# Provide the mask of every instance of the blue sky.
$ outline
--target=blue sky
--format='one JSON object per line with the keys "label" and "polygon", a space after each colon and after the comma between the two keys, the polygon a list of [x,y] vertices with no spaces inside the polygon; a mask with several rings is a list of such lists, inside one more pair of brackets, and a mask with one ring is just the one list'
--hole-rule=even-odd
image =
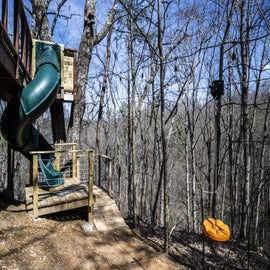
{"label": "blue sky", "polygon": [[[83,29],[84,13],[85,0],[68,0],[62,8],[61,13],[62,16],[58,19],[53,38],[53,41],[57,43],[62,43],[66,47],[71,48],[78,49]],[[113,0],[98,0],[96,4],[96,26],[97,32],[103,26],[107,16],[109,10],[113,5]],[[49,6],[49,12],[55,12],[58,4],[61,0],[52,0]],[[24,0],[24,2],[29,9],[31,9],[31,0]],[[27,11],[26,13],[28,20],[29,25],[31,28],[31,17]],[[48,16],[51,23],[53,19],[53,16],[52,15]]]}
{"label": "blue sky", "polygon": [[[85,1],[79,0],[81,1],[75,0],[68,0],[62,8],[61,12],[64,16],[68,17],[68,19],[64,17],[60,17],[57,23],[54,35],[54,42],[63,43],[65,47],[73,48],[78,49],[81,36],[82,35],[84,15],[84,9]],[[97,31],[102,27],[106,19],[109,10],[112,6],[113,2],[112,0],[101,0],[97,1],[96,8],[96,25]],[[57,10],[56,9],[56,4],[60,1],[53,1],[49,8],[53,11]],[[52,17],[49,18],[52,19]]]}
{"label": "blue sky", "polygon": [[[78,49],[83,29],[84,10],[85,0],[68,0],[60,12],[66,17],[60,17],[57,23],[53,39],[54,42],[63,44],[67,48],[71,48]],[[93,58],[91,63],[89,76],[90,76],[89,84],[96,82],[98,83],[100,73],[102,76],[103,66],[98,58],[94,56],[98,53],[101,59],[106,56],[105,55],[103,44],[99,44],[98,49],[93,51]],[[96,13],[96,28],[98,32],[102,26],[103,26],[109,10],[113,4],[113,0],[97,0]],[[181,13],[181,17],[186,16],[186,20],[194,16],[198,16],[197,20],[192,20],[188,29],[189,33],[194,35],[194,38],[197,39],[197,37],[192,31],[197,28],[196,22],[203,24],[204,22],[206,29],[210,22],[204,18],[203,20],[199,20],[201,15],[200,13],[191,15],[187,12],[182,13],[181,12],[186,11],[185,4],[189,4],[188,0],[181,2],[175,2],[182,4],[174,10]],[[173,37],[177,38],[179,37],[175,33],[181,34],[181,31],[176,32],[177,28],[181,30],[181,22],[175,21],[174,18],[166,21],[170,24],[170,31],[172,34],[172,42],[174,42]],[[120,64],[115,71],[119,74],[126,71],[125,68],[125,64],[121,66],[121,58],[122,56],[125,62],[125,56],[126,48],[118,51],[118,60]],[[52,0],[52,3],[50,4],[49,11],[54,12],[56,9],[57,4],[61,0]],[[219,56],[219,49],[217,48],[214,54],[216,59],[214,59],[218,64]],[[203,87],[201,91],[206,92],[208,91],[207,87],[208,80]],[[267,63],[264,74],[269,74],[269,63]],[[88,86],[93,89],[99,86],[96,85]],[[171,87],[173,92],[178,92],[172,88],[179,86],[175,85]],[[30,6],[30,0],[23,0]],[[184,54],[182,46],[179,55]],[[187,49],[196,50],[196,46],[195,49],[191,46]],[[183,65],[183,61],[181,60],[178,65]],[[204,10],[200,10],[204,15]],[[174,17],[179,19],[179,15]],[[207,4],[211,7],[211,3]],[[196,39],[194,44],[197,44]],[[52,21],[52,16],[50,18]],[[207,80],[209,79],[207,75]]]}
{"label": "blue sky", "polygon": [[[60,17],[57,23],[55,30],[53,40],[57,43],[63,43],[65,47],[73,48],[77,49],[79,45],[80,39],[82,33],[83,27],[84,4],[84,1],[68,0],[66,4],[62,8],[60,13],[67,17]],[[57,1],[53,1],[49,8],[51,11],[55,11],[56,7],[55,2]],[[49,19],[52,20],[52,16],[50,16]]]}

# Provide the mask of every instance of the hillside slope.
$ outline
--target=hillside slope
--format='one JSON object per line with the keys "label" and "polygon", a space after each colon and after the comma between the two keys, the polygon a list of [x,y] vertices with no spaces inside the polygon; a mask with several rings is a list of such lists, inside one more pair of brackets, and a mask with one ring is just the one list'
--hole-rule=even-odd
{"label": "hillside slope", "polygon": [[34,221],[26,214],[24,205],[9,205],[0,201],[0,268],[3,269],[19,270],[24,269],[39,269],[70,270],[98,269],[102,270],[109,269],[148,269],[146,270],[186,269],[168,258],[168,257],[152,248],[134,235],[131,230],[125,228],[102,232],[92,231],[87,233],[83,232],[82,227],[84,223],[82,216],[75,212],[55,215],[51,218],[42,218]]}

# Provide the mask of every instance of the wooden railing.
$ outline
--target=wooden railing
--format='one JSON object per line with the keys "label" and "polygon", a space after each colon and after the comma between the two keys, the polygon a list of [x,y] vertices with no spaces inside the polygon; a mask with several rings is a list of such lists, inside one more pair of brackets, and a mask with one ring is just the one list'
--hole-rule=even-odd
{"label": "wooden railing", "polygon": [[[88,206],[88,219],[90,223],[93,218],[93,214],[94,196],[93,192],[94,178],[94,157],[93,150],[86,150],[80,151],[75,149],[68,151],[59,150],[51,151],[37,151],[31,152],[32,158],[33,156],[31,179],[33,191],[33,214],[34,218],[39,217],[39,173],[39,164],[38,159],[40,154],[47,154],[54,153],[56,157],[55,162],[55,168],[62,169],[62,164],[60,164],[61,156],[69,152],[72,156],[72,164],[70,164],[72,168],[72,176],[66,175],[64,177],[67,183],[62,186],[55,188],[48,188],[52,195],[56,192],[62,189],[67,189],[70,187],[66,184],[70,182],[73,187],[74,183],[81,184],[80,173],[78,170],[81,167],[78,164],[77,153],[83,153],[87,160],[87,168],[84,170],[87,171],[86,181],[88,181],[83,184],[86,184],[88,188],[88,197],[87,204],[83,205],[79,203],[79,206]],[[52,212],[57,212],[63,210],[72,209],[77,207],[76,199],[77,200],[85,201],[85,197],[75,196],[75,201],[72,205],[69,201],[67,206],[59,206],[54,208]],[[62,205],[67,204],[63,198],[62,202],[57,204]],[[72,182],[67,180],[73,178]]]}
{"label": "wooden railing", "polygon": [[[61,151],[68,148],[73,152],[72,159],[72,175],[73,175],[79,178],[80,176],[80,159],[85,155],[82,150],[77,150],[76,147],[76,143],[57,143],[56,145],[55,143],[56,154],[55,165],[57,170],[59,170],[59,161],[60,149]],[[112,161],[111,157],[108,156],[103,154],[98,153],[93,155],[97,157],[96,161],[97,159],[100,165],[101,163],[100,159],[107,161],[103,163],[107,166],[104,170],[106,171],[106,179],[102,182],[106,182],[104,184],[100,182],[101,176],[101,172],[100,174],[101,169],[103,169],[101,165],[99,167],[98,177],[96,174],[95,178],[99,180],[95,184],[100,186],[107,191],[110,196],[112,196]],[[95,163],[94,165],[94,171],[95,169]]]}
{"label": "wooden railing", "polygon": [[20,0],[14,0],[12,4],[11,1],[5,0],[1,0],[2,10],[0,28],[0,33],[1,41],[4,45],[3,50],[12,57],[15,62],[15,71],[13,68],[13,64],[11,68],[10,66],[11,75],[15,77],[18,81],[22,75],[27,82],[30,81],[31,67],[31,62],[32,42],[31,33],[29,28],[22,1]]}
{"label": "wooden railing", "polygon": [[[112,195],[112,161],[111,157],[110,157],[106,155],[101,154],[97,154],[97,158],[99,163],[99,172],[96,172],[99,174],[97,178],[98,178],[98,182],[97,184],[107,190],[108,193],[111,197]],[[106,180],[107,182],[107,186],[102,186],[101,179],[101,163],[100,159],[102,158],[106,160],[105,164],[107,165],[107,176]]]}
{"label": "wooden railing", "polygon": [[[85,197],[80,197],[80,195],[74,195],[75,200],[74,200],[73,204],[65,202],[63,197],[61,203],[64,206],[54,206],[51,212],[49,209],[45,213],[50,213],[75,208],[79,206],[88,206],[88,219],[91,223],[93,217],[94,193],[93,195],[94,178],[94,150],[78,150],[75,143],[62,143],[58,144],[55,144],[55,150],[49,151],[37,151],[31,152],[32,157],[31,178],[32,194],[33,214],[35,218],[39,216],[39,205],[41,204],[45,205],[41,201],[44,197],[44,193],[39,189],[44,186],[47,191],[46,196],[55,195],[55,192],[60,192],[65,189],[65,190],[70,186],[79,185],[83,185],[87,187],[88,193]],[[57,187],[46,187],[46,178],[45,183],[41,180],[44,178],[39,167],[39,155],[49,154],[54,153],[55,157],[54,164],[54,168],[59,171],[63,172],[65,183]],[[108,193],[111,197],[111,158],[107,156],[99,154],[99,156],[106,160],[107,169],[106,176],[108,179],[107,186],[102,188],[106,188]],[[81,203],[77,203],[76,200],[81,201]],[[42,194],[38,193],[42,192]]]}

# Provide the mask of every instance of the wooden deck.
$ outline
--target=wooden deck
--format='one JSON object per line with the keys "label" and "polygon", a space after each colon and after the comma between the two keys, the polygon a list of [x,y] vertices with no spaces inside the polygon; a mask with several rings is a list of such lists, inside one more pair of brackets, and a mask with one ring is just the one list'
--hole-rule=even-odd
{"label": "wooden deck", "polygon": [[[39,187],[38,190],[38,216],[49,214],[62,211],[81,207],[88,206],[88,187],[82,184],[78,179],[74,178],[65,179],[65,184],[58,189],[54,189],[48,190],[47,188],[43,188]],[[26,210],[32,214],[33,210],[33,186],[25,187],[26,195]],[[36,218],[36,216],[33,217]]]}
{"label": "wooden deck", "polygon": [[[24,11],[23,2],[20,0],[14,1],[14,5],[11,4],[9,0],[0,0],[0,2],[2,8],[0,14],[2,15],[0,19],[0,56],[1,54],[0,63],[0,98],[8,102],[13,96],[18,94],[23,85],[31,80],[30,74],[31,66],[31,62],[32,40],[30,31]],[[9,17],[12,13],[13,18]]]}
{"label": "wooden deck", "polygon": [[117,206],[115,201],[104,191],[96,186],[93,188],[96,201],[95,202],[93,212],[93,221],[95,226],[98,231],[106,231],[118,228],[127,227],[127,225],[124,220]]}
{"label": "wooden deck", "polygon": [[[38,188],[38,216],[39,216],[81,207],[88,207],[88,187],[80,182],[75,178],[65,179],[65,184],[59,189],[55,189],[50,191],[47,189]],[[97,231],[106,231],[118,228],[128,227],[127,226],[114,200],[102,189],[94,185],[93,190],[95,201],[93,209],[93,224]],[[26,211],[35,218],[33,215],[33,187],[31,186],[26,187]]]}

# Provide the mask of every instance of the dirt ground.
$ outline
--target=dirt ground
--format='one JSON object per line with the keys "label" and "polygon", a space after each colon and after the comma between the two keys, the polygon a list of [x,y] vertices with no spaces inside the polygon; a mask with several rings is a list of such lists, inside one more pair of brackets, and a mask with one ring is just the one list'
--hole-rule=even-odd
{"label": "dirt ground", "polygon": [[45,218],[40,218],[34,221],[26,214],[24,205],[11,205],[0,201],[0,270],[6,269],[13,270],[35,269],[58,270],[68,270],[99,269],[103,270],[110,269],[122,269],[129,270],[134,269],[161,270],[187,269],[171,260],[164,254],[159,252],[142,241],[129,229],[118,229],[102,233],[96,231],[84,232],[82,226],[85,222],[81,215],[70,213],[67,215],[60,214]]}

